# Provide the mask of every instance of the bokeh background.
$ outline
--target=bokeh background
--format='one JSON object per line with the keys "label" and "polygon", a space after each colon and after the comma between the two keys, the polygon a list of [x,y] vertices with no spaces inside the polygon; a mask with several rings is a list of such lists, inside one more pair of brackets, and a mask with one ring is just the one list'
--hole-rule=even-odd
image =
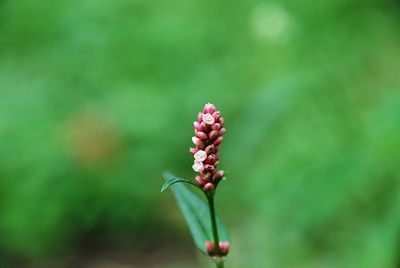
{"label": "bokeh background", "polygon": [[315,1],[307,0],[257,1],[218,1],[72,0],[66,1],[0,0],[0,267],[86,267],[90,268],[149,267],[213,267],[212,263],[196,250],[171,193],[160,193],[163,171],[169,170],[183,177],[193,178],[192,158],[188,151],[197,112],[208,102],[215,103],[225,117],[227,131],[221,154],[221,166],[230,173],[218,192],[217,209],[232,233],[232,248],[226,267],[337,267],[392,268],[400,266],[400,2],[393,0],[370,1],[352,0]]}

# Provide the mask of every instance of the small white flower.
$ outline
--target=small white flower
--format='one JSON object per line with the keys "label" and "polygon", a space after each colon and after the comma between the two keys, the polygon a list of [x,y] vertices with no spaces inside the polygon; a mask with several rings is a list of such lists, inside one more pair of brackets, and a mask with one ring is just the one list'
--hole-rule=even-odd
{"label": "small white flower", "polygon": [[205,114],[203,114],[203,122],[204,122],[209,125],[213,125],[215,121],[214,117],[209,113]]}
{"label": "small white flower", "polygon": [[201,150],[197,151],[194,155],[195,161],[199,161],[201,162],[205,160],[206,160],[207,156],[207,153],[205,151]]}
{"label": "small white flower", "polygon": [[194,161],[194,163],[192,167],[195,172],[199,172],[203,170],[204,168],[203,163],[200,161]]}
{"label": "small white flower", "polygon": [[192,141],[196,146],[197,144],[198,138],[194,136],[192,137]]}

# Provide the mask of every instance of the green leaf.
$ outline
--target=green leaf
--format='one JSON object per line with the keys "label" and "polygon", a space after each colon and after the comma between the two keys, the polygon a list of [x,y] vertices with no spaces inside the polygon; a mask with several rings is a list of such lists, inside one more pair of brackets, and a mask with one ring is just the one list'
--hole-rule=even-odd
{"label": "green leaf", "polygon": [[169,176],[165,183],[163,185],[161,189],[161,192],[165,191],[167,189],[171,186],[177,183],[182,182],[194,185],[194,186],[199,187],[193,181],[183,178],[177,177],[170,175],[172,176]]}
{"label": "green leaf", "polygon": [[[188,226],[193,239],[196,245],[203,253],[207,254],[205,247],[205,242],[212,239],[212,234],[211,223],[207,201],[201,198],[191,190],[185,184],[175,184],[172,188],[173,193]],[[221,221],[217,216],[217,224],[219,235],[221,241],[229,241],[230,237],[229,232]],[[169,173],[165,173],[164,176],[165,180],[168,181],[176,177]]]}

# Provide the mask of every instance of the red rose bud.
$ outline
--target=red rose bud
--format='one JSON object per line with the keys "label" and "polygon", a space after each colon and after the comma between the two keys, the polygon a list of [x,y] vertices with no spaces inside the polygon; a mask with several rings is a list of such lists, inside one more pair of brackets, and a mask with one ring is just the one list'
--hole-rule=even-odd
{"label": "red rose bud", "polygon": [[211,241],[206,241],[205,243],[205,247],[209,255],[213,256],[214,254],[215,256],[215,244]]}
{"label": "red rose bud", "polygon": [[213,113],[212,114],[212,115],[214,118],[216,122],[217,122],[220,117],[220,113],[221,112],[217,111]]}
{"label": "red rose bud", "polygon": [[225,241],[222,242],[221,243],[220,241],[219,246],[221,250],[222,255],[225,256],[228,254],[229,250],[229,242]]}
{"label": "red rose bud", "polygon": [[201,123],[202,123],[203,119],[203,113],[198,113],[198,122]]}
{"label": "red rose bud", "polygon": [[215,112],[216,111],[216,107],[212,104],[209,103],[205,105],[203,112],[205,113],[209,113],[211,114]]}
{"label": "red rose bud", "polygon": [[214,174],[212,179],[214,183],[216,183],[220,181],[224,176],[224,171],[222,170],[220,170]]}
{"label": "red rose bud", "polygon": [[212,191],[214,189],[214,185],[211,183],[206,183],[203,188],[204,191],[209,192],[207,191]]}
{"label": "red rose bud", "polygon": [[205,132],[197,131],[197,135],[196,135],[199,139],[203,141],[208,139],[208,138],[207,134],[203,133]]}
{"label": "red rose bud", "polygon": [[201,177],[199,176],[196,176],[195,179],[196,183],[200,186],[203,186],[208,182],[206,181]]}
{"label": "red rose bud", "polygon": [[195,120],[194,125],[195,129],[198,131],[202,131],[203,129],[201,123],[200,123],[196,121]]}
{"label": "red rose bud", "polygon": [[215,123],[212,127],[212,129],[217,130],[218,130],[222,127],[221,126],[219,123]]}
{"label": "red rose bud", "polygon": [[221,136],[225,133],[226,129],[225,128],[221,128],[218,133],[219,136]]}
{"label": "red rose bud", "polygon": [[222,143],[223,139],[223,137],[221,136],[219,137],[215,140],[213,144],[216,146],[220,145]]}

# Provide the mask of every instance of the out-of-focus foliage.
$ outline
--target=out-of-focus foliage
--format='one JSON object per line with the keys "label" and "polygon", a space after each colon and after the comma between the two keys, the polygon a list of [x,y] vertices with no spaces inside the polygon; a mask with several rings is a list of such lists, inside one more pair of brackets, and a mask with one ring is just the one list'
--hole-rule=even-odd
{"label": "out-of-focus foliage", "polygon": [[375,1],[347,0],[319,1],[216,1],[72,0],[66,1],[2,0],[0,7],[0,266],[63,267],[75,262],[91,267],[81,255],[100,242],[107,251],[122,249],[128,257],[140,253],[138,267],[189,267],[185,263],[191,263],[192,242],[170,194],[158,192],[162,183],[161,172],[168,170],[185,177],[193,176],[188,149],[196,112],[208,101],[215,103],[225,116],[227,129],[221,157],[222,167],[230,172],[228,180],[221,185],[216,207],[232,231],[232,251],[227,261],[227,267],[395,267],[400,263],[400,31],[399,2],[392,0]]}

